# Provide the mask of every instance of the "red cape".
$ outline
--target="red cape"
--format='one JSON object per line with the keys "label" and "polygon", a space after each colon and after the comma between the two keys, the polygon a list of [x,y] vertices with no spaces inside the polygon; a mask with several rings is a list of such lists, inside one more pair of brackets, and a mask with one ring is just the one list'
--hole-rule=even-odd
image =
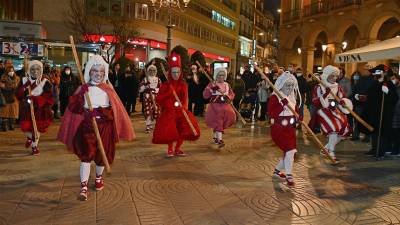
{"label": "red cape", "polygon": [[[136,137],[129,117],[122,103],[112,87],[104,83],[97,85],[97,86],[108,94],[114,117],[114,124],[117,135],[116,134],[117,139],[116,141],[117,143],[120,139],[125,140],[132,140]],[[76,132],[84,118],[82,114],[77,114],[73,113],[67,108],[62,118],[57,140],[61,141],[62,143],[66,144],[69,150],[73,151],[73,142]],[[79,93],[80,88],[77,89],[76,93]]]}

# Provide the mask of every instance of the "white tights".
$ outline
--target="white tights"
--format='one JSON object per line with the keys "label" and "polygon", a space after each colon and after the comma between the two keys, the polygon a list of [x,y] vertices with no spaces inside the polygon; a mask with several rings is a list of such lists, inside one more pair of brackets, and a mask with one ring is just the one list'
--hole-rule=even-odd
{"label": "white tights", "polygon": [[[90,174],[90,169],[91,163],[89,162],[81,162],[80,167],[80,177],[81,183],[86,182],[88,181]],[[100,166],[96,165],[96,174],[97,176],[101,176],[102,175],[104,170],[104,166]]]}
{"label": "white tights", "polygon": [[26,137],[32,139],[32,147],[37,147],[39,142],[40,137],[40,133],[39,132],[37,133],[38,137],[36,137],[36,140],[33,140],[32,137],[33,137],[32,132],[26,132],[24,133]]}
{"label": "white tights", "polygon": [[341,141],[341,137],[336,134],[337,133],[332,133],[328,135],[328,142],[325,147],[329,150],[330,153],[334,153],[335,151],[335,146]]}
{"label": "white tights", "polygon": [[152,116],[150,116],[146,118],[146,126],[148,127],[152,127],[153,123],[153,121],[151,117]]}
{"label": "white tights", "polygon": [[286,174],[292,174],[294,158],[294,156],[297,151],[296,149],[293,149],[285,153],[284,158],[279,161],[276,167],[276,169],[280,171],[285,170]]}

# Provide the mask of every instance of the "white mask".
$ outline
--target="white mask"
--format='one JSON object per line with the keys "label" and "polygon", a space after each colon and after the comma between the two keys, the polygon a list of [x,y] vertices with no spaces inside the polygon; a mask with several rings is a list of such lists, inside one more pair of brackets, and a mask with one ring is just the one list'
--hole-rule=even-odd
{"label": "white mask", "polygon": [[11,71],[7,73],[9,74],[8,75],[11,77],[15,74],[13,73],[15,72]]}
{"label": "white mask", "polygon": [[65,73],[66,74],[68,75],[72,72],[70,70],[66,70]]}
{"label": "white mask", "polygon": [[398,81],[396,80],[391,80],[394,85],[397,85]]}
{"label": "white mask", "polygon": [[297,73],[297,77],[300,77],[304,75],[301,73]]}
{"label": "white mask", "polygon": [[181,72],[179,67],[174,67],[172,68],[171,69],[171,75],[174,80],[178,80],[180,76],[180,74]]}
{"label": "white mask", "polygon": [[281,90],[284,95],[289,96],[294,90],[294,83],[290,82],[286,82],[282,88]]}
{"label": "white mask", "polygon": [[93,65],[89,73],[90,75],[90,79],[91,83],[96,85],[102,82],[103,82],[105,75],[105,67],[102,65]]}

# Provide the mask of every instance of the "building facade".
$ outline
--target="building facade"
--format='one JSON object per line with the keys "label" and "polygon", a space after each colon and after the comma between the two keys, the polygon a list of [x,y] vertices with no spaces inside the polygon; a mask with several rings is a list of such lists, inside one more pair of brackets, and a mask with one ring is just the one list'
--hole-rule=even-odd
{"label": "building facade", "polygon": [[273,15],[264,8],[264,1],[260,0],[241,0],[240,14],[239,18],[240,22],[239,33],[238,65],[242,70],[244,66],[249,64],[249,60],[253,58],[253,39],[256,39],[256,50],[255,58],[257,62],[264,64],[275,62],[277,58],[277,27]]}
{"label": "building facade", "polygon": [[[189,49],[189,53],[199,50],[205,53],[208,62],[217,61],[226,61],[231,64],[231,68],[235,69],[237,48],[238,50],[239,16],[240,5],[237,0],[191,0],[187,8],[183,11],[174,7],[172,11],[172,22],[174,26],[172,30],[172,46],[181,45]],[[153,7],[150,0],[82,0],[88,15],[99,15],[103,17],[123,18],[129,20],[133,26],[137,27],[140,34],[137,40],[133,40],[132,47],[127,54],[131,57],[144,62],[156,56],[161,57],[166,56],[167,28],[168,14],[166,8]],[[53,57],[60,61],[71,56],[71,52],[67,45],[58,44],[59,41],[68,44],[68,36],[75,33],[65,26],[65,11],[69,9],[70,0],[58,0],[56,5],[53,0],[0,0],[0,15],[2,19],[25,21],[39,21],[46,34],[46,41],[48,45],[49,58]],[[94,33],[89,35],[107,36],[113,33],[112,28],[107,27],[99,33]]]}
{"label": "building facade", "polygon": [[[400,35],[400,0],[282,0],[281,5],[282,12],[281,16],[279,60],[280,64],[286,66],[290,64],[303,68],[308,73],[314,72],[324,66],[329,64],[333,64],[335,55],[351,49],[364,46],[374,42],[391,38]],[[346,65],[348,71],[354,71],[358,65]]]}

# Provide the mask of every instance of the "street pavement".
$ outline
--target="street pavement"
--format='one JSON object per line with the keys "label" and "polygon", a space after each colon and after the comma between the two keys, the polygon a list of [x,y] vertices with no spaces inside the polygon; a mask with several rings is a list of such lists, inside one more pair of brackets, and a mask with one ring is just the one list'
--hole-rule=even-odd
{"label": "street pavement", "polygon": [[[139,114],[132,118],[137,137],[136,141],[119,143],[115,161],[112,167],[112,174],[105,176],[105,189],[100,192],[94,192],[94,164],[89,184],[90,188],[89,200],[85,202],[78,201],[77,196],[80,188],[79,175],[79,161],[76,156],[68,152],[63,145],[55,140],[59,125],[57,121],[51,126],[49,132],[42,136],[40,142],[41,155],[36,157],[30,155],[30,149],[24,149],[25,138],[19,130],[0,134],[0,224],[15,225],[76,225],[80,224],[129,225],[168,225],[191,224],[201,225],[222,224],[236,225],[277,224],[400,224],[400,158],[396,157],[377,161],[363,154],[371,147],[361,142],[344,141],[337,146],[337,154],[343,164],[336,166],[329,165],[329,161],[320,156],[319,151],[308,136],[300,132],[298,136],[298,154],[294,165],[295,187],[290,189],[284,182],[271,178],[272,171],[282,153],[273,143],[269,134],[269,128],[264,124],[257,123],[243,128],[235,127],[227,130],[224,137],[226,144],[225,148],[219,149],[211,143],[211,130],[205,127],[203,119],[199,118],[202,131],[200,140],[193,142],[186,142],[183,146],[188,157],[165,159],[166,145],[151,145],[151,134],[144,134],[144,120]],[[327,141],[324,137],[319,136],[322,141]]]}

